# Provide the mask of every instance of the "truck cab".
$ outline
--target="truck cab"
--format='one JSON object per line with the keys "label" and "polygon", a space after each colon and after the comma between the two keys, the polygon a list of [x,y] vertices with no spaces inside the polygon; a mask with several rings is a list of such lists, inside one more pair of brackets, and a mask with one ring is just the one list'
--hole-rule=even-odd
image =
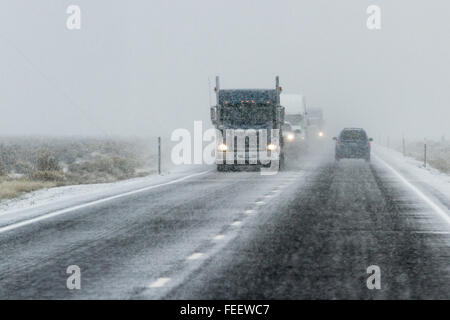
{"label": "truck cab", "polygon": [[275,89],[220,89],[219,77],[216,77],[216,106],[211,108],[211,119],[216,129],[217,141],[216,161],[218,171],[235,168],[240,165],[251,166],[273,166],[273,160],[277,162],[278,167],[282,167],[284,147],[282,128],[284,121],[284,109],[280,104],[280,95],[281,89],[277,76]]}
{"label": "truck cab", "polygon": [[324,127],[325,122],[324,121],[323,110],[320,108],[309,108],[307,112],[307,120],[308,130],[307,134],[309,142],[314,142],[323,141],[325,136]]}

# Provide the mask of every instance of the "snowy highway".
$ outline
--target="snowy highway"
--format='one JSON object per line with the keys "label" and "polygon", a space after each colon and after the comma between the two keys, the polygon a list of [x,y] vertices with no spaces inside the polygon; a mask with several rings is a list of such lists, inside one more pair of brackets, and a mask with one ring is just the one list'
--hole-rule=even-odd
{"label": "snowy highway", "polygon": [[[287,170],[272,176],[263,176],[256,172],[216,172],[213,166],[200,167],[182,175],[122,193],[33,214],[15,213],[16,219],[0,215],[0,299],[258,299],[450,299],[450,235],[449,200],[445,195],[408,175],[375,149],[371,164],[360,160],[334,161],[332,149],[291,160]],[[381,290],[369,290],[366,285],[367,268],[373,264],[381,269]],[[81,274],[81,290],[68,290],[66,269],[72,265],[80,266]]]}

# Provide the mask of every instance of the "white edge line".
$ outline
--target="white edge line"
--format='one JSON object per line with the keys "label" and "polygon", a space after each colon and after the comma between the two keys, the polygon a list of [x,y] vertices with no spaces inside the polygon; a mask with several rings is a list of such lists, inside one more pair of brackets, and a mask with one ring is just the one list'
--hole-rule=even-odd
{"label": "white edge line", "polygon": [[23,221],[11,224],[0,228],[0,233],[3,233],[9,231],[31,224],[44,220],[76,210],[92,206],[116,199],[147,191],[153,189],[183,181],[190,178],[201,175],[206,174],[212,170],[202,171],[202,172],[189,175],[184,177],[160,184],[150,186],[131,191],[97,200],[92,201],[87,203],[78,205],[46,214],[33,218]]}
{"label": "white edge line", "polygon": [[376,159],[382,163],[389,169],[407,186],[412,190],[424,201],[439,215],[441,216],[446,223],[450,225],[450,218],[448,214],[431,200],[425,194],[412,184],[392,167],[383,160],[378,156],[375,155]]}
{"label": "white edge line", "polygon": [[432,234],[445,235],[449,234],[450,236],[450,231],[416,231],[412,233],[421,234]]}

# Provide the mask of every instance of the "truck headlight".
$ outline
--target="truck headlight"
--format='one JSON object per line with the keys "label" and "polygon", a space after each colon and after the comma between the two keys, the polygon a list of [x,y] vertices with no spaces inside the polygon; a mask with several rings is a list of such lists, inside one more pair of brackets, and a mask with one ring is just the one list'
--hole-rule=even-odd
{"label": "truck headlight", "polygon": [[321,131],[319,131],[318,134],[319,137],[323,137],[324,135],[325,134]]}
{"label": "truck headlight", "polygon": [[275,151],[277,149],[277,145],[271,143],[267,145],[267,150],[271,151]]}
{"label": "truck headlight", "polygon": [[293,141],[295,137],[294,134],[290,133],[287,135],[287,140],[289,141]]}
{"label": "truck headlight", "polygon": [[227,151],[228,148],[226,144],[222,143],[221,142],[218,146],[218,150],[221,151]]}

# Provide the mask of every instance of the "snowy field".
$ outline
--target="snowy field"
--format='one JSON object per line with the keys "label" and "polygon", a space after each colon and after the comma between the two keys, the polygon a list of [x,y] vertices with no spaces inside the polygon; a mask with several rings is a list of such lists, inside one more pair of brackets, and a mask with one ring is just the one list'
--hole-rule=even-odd
{"label": "snowy field", "polygon": [[[405,156],[418,160],[423,164],[424,159],[425,148],[424,147],[426,142],[427,158],[427,163],[432,167],[441,171],[445,173],[450,174],[450,141],[446,141],[445,139],[438,140],[440,141],[430,140],[405,142]],[[403,147],[401,141],[396,141],[394,144],[394,149],[398,151],[403,153]]]}

